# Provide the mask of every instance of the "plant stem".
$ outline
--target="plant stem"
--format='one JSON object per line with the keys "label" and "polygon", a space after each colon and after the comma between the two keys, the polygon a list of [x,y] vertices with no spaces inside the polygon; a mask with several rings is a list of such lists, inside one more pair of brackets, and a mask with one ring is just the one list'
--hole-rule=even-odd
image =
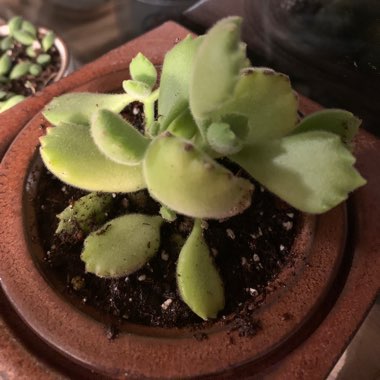
{"label": "plant stem", "polygon": [[157,101],[159,94],[159,89],[154,90],[152,94],[143,101],[144,106],[145,124],[145,133],[151,136],[152,136],[151,129],[153,124],[155,120],[155,102]]}

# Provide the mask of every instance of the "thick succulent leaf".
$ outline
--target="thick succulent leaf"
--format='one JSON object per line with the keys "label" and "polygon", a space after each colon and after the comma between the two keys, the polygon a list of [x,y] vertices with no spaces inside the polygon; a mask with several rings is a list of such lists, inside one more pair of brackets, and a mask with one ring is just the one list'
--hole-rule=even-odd
{"label": "thick succulent leaf", "polygon": [[167,129],[169,132],[178,137],[181,137],[185,139],[191,139],[198,131],[197,125],[194,120],[189,109],[190,108],[185,108],[183,112],[176,118],[172,122]]}
{"label": "thick succulent leaf", "polygon": [[230,126],[232,130],[237,137],[242,140],[245,140],[249,132],[248,119],[246,116],[235,114],[226,114],[221,118],[221,122],[226,123]]}
{"label": "thick succulent leaf", "polygon": [[85,240],[81,258],[85,263],[85,267],[87,272],[93,273],[100,277],[119,277],[128,275],[138,270],[144,265],[154,256],[158,249],[160,244],[160,227],[163,221],[162,217],[137,214],[128,214],[112,220],[96,231],[90,234]]}
{"label": "thick succulent leaf", "polygon": [[125,80],[122,82],[122,86],[125,92],[137,100],[143,101],[145,98],[151,94],[151,88],[144,82],[137,81],[133,80]]}
{"label": "thick succulent leaf", "polygon": [[165,119],[165,118],[173,108],[177,108],[179,104],[188,103],[189,95],[189,83],[193,59],[203,37],[194,38],[188,35],[184,40],[180,42],[167,53],[164,60],[160,82],[160,92],[158,102],[158,114]]}
{"label": "thick succulent leaf", "polygon": [[325,109],[305,117],[300,123],[294,131],[294,133],[301,133],[316,130],[322,130],[334,133],[340,136],[343,142],[349,147],[358,130],[362,120],[357,118],[350,112],[339,109]]}
{"label": "thick succulent leaf", "polygon": [[222,280],[216,268],[203,235],[200,220],[196,220],[192,231],[180,253],[177,266],[177,282],[180,293],[183,300],[190,308],[193,312],[203,319],[216,318],[219,311],[223,309],[225,304],[224,289]]}
{"label": "thick succulent leaf", "polygon": [[149,143],[149,139],[145,138],[141,133],[119,115],[111,111],[105,110],[99,110],[94,116],[91,123],[91,134],[95,143],[100,151],[113,161],[123,164],[130,165],[136,165],[141,162],[147,147]]}
{"label": "thick succulent leaf", "polygon": [[10,35],[14,36],[13,35],[16,30],[20,30],[22,26],[23,18],[20,16],[13,16],[8,22],[9,31]]}
{"label": "thick succulent leaf", "polygon": [[288,136],[284,138],[244,147],[242,151],[231,157],[264,186],[284,200],[301,211],[318,214],[327,211],[346,199],[348,193],[367,183],[353,167],[355,159],[337,135],[323,131],[311,131]]}
{"label": "thick succulent leaf", "polygon": [[[249,58],[245,56],[243,64],[243,68],[247,68],[252,67],[252,64]],[[247,44],[246,43],[241,41],[239,44],[240,50],[245,53],[243,54],[246,55],[247,48]]]}
{"label": "thick succulent leaf", "polygon": [[157,72],[155,67],[152,62],[141,53],[138,53],[132,60],[129,67],[131,78],[136,81],[143,82],[151,88],[155,85],[157,78]]}
{"label": "thick succulent leaf", "polygon": [[[3,53],[0,58],[0,76],[3,76],[7,74],[12,67],[12,61],[10,57],[7,53]],[[9,78],[5,78],[8,80],[9,80]]]}
{"label": "thick succulent leaf", "polygon": [[234,92],[233,98],[226,103],[220,113],[221,116],[231,114],[238,114],[246,116],[249,122],[249,132],[246,141],[253,144],[261,141],[281,137],[288,134],[295,128],[297,120],[298,101],[296,96],[292,89],[288,78],[284,75],[265,68],[252,68],[244,72],[240,78]]}
{"label": "thick succulent leaf", "polygon": [[64,233],[71,233],[79,228],[86,233],[90,232],[93,228],[98,226],[105,222],[107,215],[106,213],[110,210],[113,198],[111,194],[94,193],[94,192],[82,197],[66,208],[61,213],[57,215],[59,222],[56,232],[57,234]]}
{"label": "thick succulent leaf", "polygon": [[223,105],[231,96],[239,78],[240,70],[245,66],[245,51],[240,44],[241,18],[237,17],[229,17],[220,21],[213,26],[206,35],[199,48],[195,57],[192,72],[190,84],[190,108],[195,118],[202,120],[209,119],[214,112],[220,109]]}
{"label": "thick succulent leaf", "polygon": [[40,138],[41,146],[40,150],[42,158],[47,168],[62,181],[76,187],[91,191],[114,192],[127,192],[136,191],[145,188],[145,184],[143,179],[141,166],[128,166],[119,164],[106,158],[97,148],[91,136],[89,126],[70,124],[61,124],[56,127],[47,129],[47,134]]}
{"label": "thick succulent leaf", "polygon": [[228,123],[216,122],[211,124],[207,130],[207,139],[209,144],[213,150],[224,155],[228,155],[236,153],[241,150],[243,144],[241,140],[237,137]]}
{"label": "thick succulent leaf", "polygon": [[167,207],[179,213],[194,217],[207,218],[223,218],[232,216],[241,212],[250,205],[253,186],[250,182],[242,178],[236,177],[229,171],[198,149],[188,141],[180,139],[169,134],[164,134],[154,140],[147,150],[143,163],[144,178],[151,196]]}
{"label": "thick succulent leaf", "polygon": [[189,108],[189,105],[187,101],[183,99],[174,104],[172,108],[170,109],[165,117],[161,116],[158,117],[159,126],[159,130],[160,132],[164,132],[173,121]]}
{"label": "thick succulent leaf", "polygon": [[15,95],[5,101],[1,102],[0,103],[0,112],[3,112],[16,105],[25,99],[26,98],[22,95]]}
{"label": "thick succulent leaf", "polygon": [[44,116],[51,124],[56,125],[60,123],[70,123],[88,125],[94,113],[101,109],[106,109],[118,113],[123,110],[126,106],[134,100],[132,97],[127,94],[108,94],[86,93],[70,93],[55,98],[44,108],[43,113]]}
{"label": "thick succulent leaf", "polygon": [[177,217],[176,213],[172,210],[168,208],[165,206],[161,206],[160,210],[159,212],[162,218],[169,222],[173,222]]}

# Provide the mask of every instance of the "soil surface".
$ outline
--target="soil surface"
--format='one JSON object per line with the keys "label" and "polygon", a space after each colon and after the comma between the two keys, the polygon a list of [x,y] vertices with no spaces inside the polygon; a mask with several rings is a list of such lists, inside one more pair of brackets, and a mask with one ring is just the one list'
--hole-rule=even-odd
{"label": "soil surface", "polygon": [[[51,61],[45,66],[43,66],[43,70],[40,75],[36,77],[30,74],[24,76],[16,80],[12,80],[7,83],[0,83],[0,88],[9,93],[13,93],[18,95],[22,95],[26,97],[30,96],[41,90],[54,80],[54,79],[61,67],[61,57],[56,47],[52,46],[48,53],[51,57]],[[25,52],[25,46],[17,42],[13,45],[11,58],[13,65],[20,62],[34,60],[27,56]],[[41,42],[43,36],[39,34],[38,38]],[[38,50],[36,54],[39,54]]]}
{"label": "soil surface", "polygon": [[[44,169],[38,183],[38,197],[34,200],[38,223],[39,236],[46,253],[43,265],[43,270],[58,279],[68,296],[93,307],[112,317],[112,325],[107,333],[111,339],[117,331],[117,327],[125,321],[151,326],[172,327],[192,326],[196,328],[208,325],[194,314],[181,299],[177,289],[176,278],[176,264],[181,246],[191,231],[194,222],[189,218],[180,215],[173,223],[165,222],[161,228],[161,246],[155,257],[139,271],[126,277],[115,279],[105,279],[86,272],[80,256],[85,235],[79,230],[74,236],[58,236],[54,234],[58,221],[55,215],[87,193],[64,184]],[[220,320],[231,323],[231,329],[238,329],[240,335],[253,335],[261,328],[260,321],[252,318],[252,314],[263,301],[267,293],[273,290],[272,283],[281,269],[292,262],[291,248],[297,229],[298,215],[295,210],[255,183],[256,188],[251,206],[242,214],[226,220],[210,220],[203,222],[204,234],[224,282],[226,301],[225,309],[220,313]],[[160,206],[148,194],[146,190],[125,194],[113,194],[113,208],[108,214],[109,220],[122,214],[139,212],[151,215],[158,214]],[[132,104],[122,114],[134,124],[143,123],[139,104]],[[240,176],[249,176],[229,162],[220,161]],[[202,332],[195,332],[194,337],[201,340],[207,338]]]}

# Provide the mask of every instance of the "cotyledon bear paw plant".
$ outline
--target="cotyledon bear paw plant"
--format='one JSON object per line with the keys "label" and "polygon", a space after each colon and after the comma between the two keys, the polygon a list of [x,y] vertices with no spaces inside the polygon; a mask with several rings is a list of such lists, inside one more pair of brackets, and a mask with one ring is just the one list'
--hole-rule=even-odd
{"label": "cotyledon bear paw plant", "polygon": [[[250,207],[255,186],[247,179],[235,175],[217,160],[224,157],[237,164],[269,190],[299,210],[309,213],[323,213],[347,198],[349,193],[366,182],[353,167],[355,160],[350,151],[351,141],[361,122],[349,112],[335,109],[321,111],[298,121],[297,99],[286,76],[269,69],[250,67],[240,35],[241,20],[235,16],[219,21],[206,35],[194,38],[189,36],[171,49],[165,57],[158,89],[156,68],[144,55],[138,54],[130,64],[130,79],[123,82],[124,94],[72,93],[55,98],[43,111],[45,118],[54,125],[41,140],[41,156],[47,168],[66,184],[93,192],[83,197],[58,215],[60,222],[56,233],[70,232],[73,220],[87,235],[81,256],[87,271],[102,277],[121,277],[137,271],[155,255],[160,245],[160,226],[176,218],[176,213],[194,218],[193,230],[180,250],[177,267],[177,283],[183,301],[202,319],[214,318],[224,306],[224,289],[219,273],[215,266],[202,232],[202,219],[221,219],[233,217]],[[160,215],[126,214],[106,223],[102,217],[112,201],[112,192],[134,192],[146,188],[153,199],[162,205]],[[143,134],[118,114],[133,101],[140,101],[144,107],[145,126]],[[92,233],[89,224],[90,216],[95,217],[100,228]],[[109,193],[106,197],[96,192]]]}

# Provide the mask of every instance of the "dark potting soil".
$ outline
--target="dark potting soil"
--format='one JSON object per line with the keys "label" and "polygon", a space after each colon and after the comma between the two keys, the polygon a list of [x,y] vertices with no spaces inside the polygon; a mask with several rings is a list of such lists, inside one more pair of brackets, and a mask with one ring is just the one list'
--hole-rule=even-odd
{"label": "dark potting soil", "polygon": [[[51,57],[51,61],[47,65],[43,66],[43,69],[40,75],[36,76],[29,74],[22,77],[16,80],[12,80],[7,83],[1,83],[0,85],[1,89],[9,93],[13,93],[18,95],[22,95],[26,97],[30,96],[41,90],[54,80],[54,79],[61,67],[61,57],[56,47],[52,46],[48,53]],[[26,55],[24,46],[18,42],[13,45],[11,59],[13,65],[23,61],[30,60],[30,58]],[[42,40],[43,36],[39,35],[39,40]]]}
{"label": "dark potting soil", "polygon": [[[81,302],[92,306],[113,318],[108,334],[111,339],[117,331],[116,326],[125,321],[151,326],[172,327],[192,326],[196,329],[208,324],[195,315],[181,299],[177,289],[176,276],[176,264],[181,246],[191,231],[194,222],[189,218],[178,215],[176,220],[171,223],[165,222],[161,228],[161,246],[155,257],[139,271],[128,276],[116,279],[105,279],[86,272],[80,256],[85,235],[78,230],[74,237],[58,236],[54,234],[58,222],[56,215],[86,193],[62,183],[44,169],[39,180],[38,193],[35,204],[40,239],[46,252],[44,269],[52,272],[70,297],[75,297]],[[220,314],[220,319],[230,324],[232,330],[238,330],[240,335],[254,335],[261,327],[260,321],[252,318],[252,314],[262,302],[268,292],[272,290],[271,284],[281,270],[291,259],[291,248],[297,228],[298,215],[295,210],[255,183],[256,188],[251,207],[241,214],[226,220],[204,220],[204,233],[217,267],[224,281],[226,304],[225,308]],[[157,216],[160,207],[145,190],[127,194],[113,194],[113,206],[107,216],[109,220],[126,213],[142,213]],[[134,125],[141,123],[141,107],[137,104],[131,104],[123,114]],[[247,176],[242,170],[227,162],[222,162],[238,175]],[[194,332],[194,338],[201,340],[208,338],[201,332]]]}

